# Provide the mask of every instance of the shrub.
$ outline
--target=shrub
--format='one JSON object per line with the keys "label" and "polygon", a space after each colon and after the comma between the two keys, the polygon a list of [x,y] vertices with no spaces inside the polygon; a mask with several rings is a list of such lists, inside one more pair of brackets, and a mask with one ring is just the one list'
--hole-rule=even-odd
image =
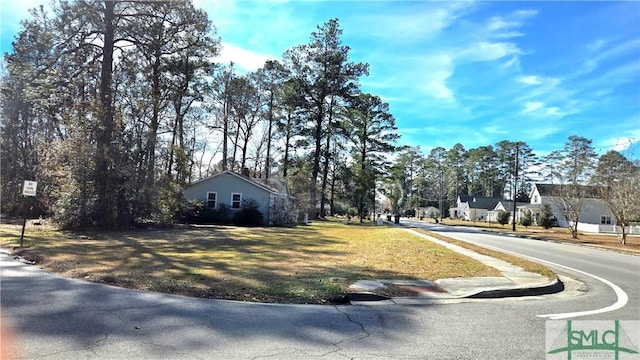
{"label": "shrub", "polygon": [[231,222],[232,218],[232,214],[231,210],[230,205],[229,205],[225,203],[220,203],[217,208],[214,213],[213,222],[213,223],[222,224],[227,224]]}
{"label": "shrub", "polygon": [[201,200],[190,200],[188,201],[184,201],[181,206],[181,210],[178,219],[184,223],[207,224],[224,224],[229,223],[231,211],[228,205],[223,203],[219,204],[217,208],[213,208],[206,206]]}
{"label": "shrub", "polygon": [[404,216],[407,217],[415,217],[416,213],[415,209],[408,209],[404,211]]}
{"label": "shrub", "polygon": [[263,225],[263,215],[259,209],[259,204],[253,199],[247,199],[243,201],[242,208],[235,212],[233,216],[233,223],[237,225],[252,226],[259,225]]}
{"label": "shrub", "polygon": [[538,225],[542,226],[546,229],[547,229],[551,228],[554,224],[555,223],[555,219],[552,213],[551,208],[549,204],[544,204],[542,208],[539,216],[537,220]]}
{"label": "shrub", "polygon": [[532,214],[530,210],[527,210],[523,215],[520,221],[520,224],[523,226],[527,227],[533,224]]}
{"label": "shrub", "polygon": [[203,202],[198,200],[183,200],[180,205],[180,210],[178,216],[178,220],[183,223],[201,223],[204,214],[207,210],[205,207]]}
{"label": "shrub", "polygon": [[182,194],[181,189],[177,183],[166,178],[163,178],[158,185],[158,197],[155,210],[152,215],[152,220],[153,220],[162,224],[168,224],[172,223],[179,218],[179,216],[181,205]]}
{"label": "shrub", "polygon": [[282,226],[287,225],[292,223],[292,216],[288,209],[286,200],[278,197],[275,201],[274,207],[272,212],[271,221],[271,225],[278,226]]}
{"label": "shrub", "polygon": [[510,212],[506,211],[500,211],[498,214],[498,219],[497,219],[499,224],[504,225],[508,223],[510,218]]}

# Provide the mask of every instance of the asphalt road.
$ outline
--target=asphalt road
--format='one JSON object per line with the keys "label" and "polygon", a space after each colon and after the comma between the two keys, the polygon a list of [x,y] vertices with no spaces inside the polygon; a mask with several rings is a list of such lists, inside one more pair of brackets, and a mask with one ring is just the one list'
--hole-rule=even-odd
{"label": "asphalt road", "polygon": [[[42,271],[36,267],[18,262],[2,252],[0,258],[0,298],[2,324],[12,328],[21,359],[32,359],[400,359],[540,359],[545,357],[545,323],[549,320],[541,315],[607,308],[619,299],[610,286],[591,276],[563,268],[557,269],[567,283],[567,290],[559,294],[527,298],[483,300],[439,301],[428,305],[412,306],[389,305],[365,306],[271,305],[200,299],[135,291],[59,277]],[[563,261],[579,270],[610,279],[628,295],[627,303],[617,310],[579,317],[594,319],[639,319],[638,290],[639,259],[608,252],[571,247],[564,248],[552,243],[527,241],[512,238],[494,239],[489,235],[462,230],[446,234],[502,246],[553,261]]]}
{"label": "asphalt road", "polygon": [[[591,282],[595,280],[607,286],[607,291],[598,292],[598,298],[584,303],[575,302],[570,310],[562,309],[556,309],[553,313],[557,316],[546,318],[580,318],[599,319],[640,320],[640,257],[606,250],[547,241],[505,236],[483,231],[469,227],[453,227],[403,219],[403,224],[424,228],[430,231],[438,232],[450,237],[486,247],[522,256],[547,265],[559,274],[565,274],[585,282]],[[628,241],[640,241],[640,238],[633,237]],[[603,300],[610,305],[602,307]]]}

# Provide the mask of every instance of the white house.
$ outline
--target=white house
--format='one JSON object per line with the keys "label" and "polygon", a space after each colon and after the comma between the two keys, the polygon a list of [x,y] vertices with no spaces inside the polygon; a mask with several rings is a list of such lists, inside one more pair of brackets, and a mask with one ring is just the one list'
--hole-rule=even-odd
{"label": "white house", "polygon": [[[500,200],[492,210],[488,211],[487,216],[487,221],[492,222],[498,222],[498,214],[501,212],[506,211],[510,213],[509,222],[512,222],[513,206],[513,201],[505,200]],[[527,205],[527,203],[523,202],[517,202],[516,207]],[[516,221],[519,221],[520,217],[519,218],[519,213],[516,209]]]}
{"label": "white house", "polygon": [[433,216],[437,217],[436,218],[440,216],[440,212],[439,209],[433,206],[430,206],[426,207],[420,207],[416,208],[416,217],[423,219],[424,218],[430,218]]}
{"label": "white house", "polygon": [[450,209],[450,218],[458,218],[470,221],[487,221],[489,211],[494,209],[498,202],[502,200],[502,198],[461,195],[457,199],[457,206]]}
{"label": "white house", "polygon": [[[615,220],[605,201],[599,198],[597,192],[594,187],[587,187],[583,187],[585,195],[580,208],[580,214],[578,224],[579,231],[594,232],[615,232]],[[530,193],[530,203],[522,206],[518,206],[518,219],[526,211],[531,211],[534,219],[537,219],[543,206],[546,204],[550,205],[551,211],[557,220],[557,225],[561,227],[568,227],[567,220],[563,214],[563,204],[562,197],[558,195],[563,193],[563,189],[568,185],[552,184],[547,184],[535,183]]]}
{"label": "white house", "polygon": [[192,183],[184,189],[183,196],[185,200],[201,200],[207,207],[219,208],[220,204],[227,204],[232,212],[241,209],[244,200],[252,199],[256,201],[263,216],[264,225],[272,225],[276,216],[276,212],[288,211],[291,197],[286,182],[280,179],[261,179],[248,177],[248,172],[240,174],[227,170]]}

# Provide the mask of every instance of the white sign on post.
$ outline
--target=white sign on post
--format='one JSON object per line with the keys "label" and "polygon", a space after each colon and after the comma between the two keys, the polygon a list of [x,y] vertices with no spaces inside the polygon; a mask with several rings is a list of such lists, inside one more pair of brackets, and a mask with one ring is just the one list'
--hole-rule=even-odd
{"label": "white sign on post", "polygon": [[26,181],[25,179],[23,187],[23,195],[26,196],[36,196],[37,182],[35,181]]}

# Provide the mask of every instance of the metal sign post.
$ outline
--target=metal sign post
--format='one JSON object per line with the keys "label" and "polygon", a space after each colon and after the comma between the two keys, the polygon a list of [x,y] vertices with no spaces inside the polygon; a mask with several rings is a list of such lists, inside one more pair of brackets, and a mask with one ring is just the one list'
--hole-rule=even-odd
{"label": "metal sign post", "polygon": [[[23,190],[23,195],[25,196],[29,196],[36,197],[37,183],[36,181],[30,181],[26,180],[24,181]],[[26,220],[27,222],[26,216],[25,216],[21,233],[20,242],[20,247],[23,247],[24,231],[25,233],[26,224]],[[33,205],[31,205],[29,209],[30,211],[30,215],[33,209]]]}

